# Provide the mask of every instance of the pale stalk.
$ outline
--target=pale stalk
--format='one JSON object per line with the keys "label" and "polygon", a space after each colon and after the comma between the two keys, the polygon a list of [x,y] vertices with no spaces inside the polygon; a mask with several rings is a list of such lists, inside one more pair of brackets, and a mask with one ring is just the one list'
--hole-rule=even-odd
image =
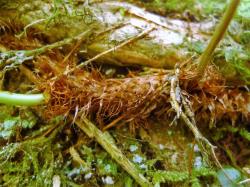
{"label": "pale stalk", "polygon": [[0,103],[3,104],[9,105],[22,106],[33,106],[43,104],[45,101],[46,100],[44,94],[23,94],[13,93],[5,91],[0,91]]}
{"label": "pale stalk", "polygon": [[229,5],[224,14],[211,39],[207,47],[203,53],[199,60],[198,71],[198,76],[202,77],[210,61],[211,61],[212,55],[215,49],[220,41],[223,37],[229,25],[229,24],[233,17],[235,13],[240,2],[240,0],[231,0]]}

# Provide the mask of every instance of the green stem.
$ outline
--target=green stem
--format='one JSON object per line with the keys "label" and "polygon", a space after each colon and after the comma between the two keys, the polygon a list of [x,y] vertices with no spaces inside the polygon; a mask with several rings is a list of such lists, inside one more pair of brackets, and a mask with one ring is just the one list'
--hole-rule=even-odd
{"label": "green stem", "polygon": [[240,0],[231,0],[231,1],[223,16],[212,37],[207,47],[203,53],[199,60],[198,71],[198,76],[202,77],[211,59],[213,53],[220,40],[222,39],[226,31],[229,24],[233,17],[240,2]]}
{"label": "green stem", "polygon": [[42,104],[45,102],[45,98],[44,94],[21,94],[13,93],[5,91],[0,91],[0,103],[3,104],[11,105],[24,106],[32,106]]}

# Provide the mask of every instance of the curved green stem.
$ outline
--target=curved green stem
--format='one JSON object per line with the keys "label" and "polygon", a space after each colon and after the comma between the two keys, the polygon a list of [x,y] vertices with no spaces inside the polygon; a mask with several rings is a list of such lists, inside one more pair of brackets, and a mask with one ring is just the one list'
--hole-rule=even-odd
{"label": "curved green stem", "polygon": [[45,102],[45,95],[43,94],[21,94],[13,93],[5,91],[0,91],[0,103],[3,104],[11,105],[24,106],[32,106],[42,104]]}
{"label": "curved green stem", "polygon": [[198,76],[203,76],[206,69],[211,59],[213,53],[220,40],[224,37],[223,36],[225,33],[229,24],[233,17],[240,2],[240,0],[231,0],[231,1],[222,18],[213,35],[207,47],[203,53],[199,60],[198,71]]}

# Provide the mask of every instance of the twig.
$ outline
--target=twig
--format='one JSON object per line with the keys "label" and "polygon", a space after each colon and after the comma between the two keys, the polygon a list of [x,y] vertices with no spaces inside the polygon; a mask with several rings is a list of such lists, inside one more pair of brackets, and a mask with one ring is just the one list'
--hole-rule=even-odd
{"label": "twig", "polygon": [[116,29],[118,29],[129,24],[129,22],[123,22],[119,23],[104,30],[96,34],[96,37],[98,37],[102,35],[107,33]]}
{"label": "twig", "polygon": [[250,178],[246,179],[238,183],[240,185],[247,183],[249,183],[250,185]]}
{"label": "twig", "polygon": [[0,65],[7,65],[10,64],[4,68],[9,68],[14,67],[21,64],[25,61],[33,59],[33,57],[34,57],[52,49],[60,47],[64,45],[69,44],[76,40],[76,41],[85,39],[91,34],[92,28],[90,28],[77,36],[70,38],[65,39],[48,45],[36,49],[28,50],[16,50],[0,53]]}
{"label": "twig", "polygon": [[114,126],[126,116],[122,115],[120,116],[114,120],[102,129],[104,130],[104,131]]}
{"label": "twig", "polygon": [[36,24],[46,21],[46,19],[40,19],[36,20],[29,24],[24,27],[23,31],[19,34],[18,34],[15,36],[19,39],[24,35],[26,38],[27,36],[27,29]]}
{"label": "twig", "polygon": [[155,27],[151,27],[151,28],[145,30],[139,34],[133,37],[132,37],[118,45],[101,53],[100,53],[92,58],[88,60],[81,63],[75,67],[71,69],[64,72],[65,75],[72,73],[75,69],[80,68],[87,65],[92,62],[103,56],[107,54],[115,51],[124,46],[137,40],[146,35],[155,29]]}
{"label": "twig", "polygon": [[106,133],[101,132],[92,122],[87,119],[87,118],[84,117],[80,119],[82,120],[76,120],[76,125],[82,130],[91,138],[95,138],[95,139],[111,156],[117,163],[121,165],[122,168],[126,171],[133,177],[135,181],[143,187],[153,186],[136,168],[133,163],[129,161],[123,153],[115,146],[113,142],[110,141],[110,135]]}
{"label": "twig", "polygon": [[[95,37],[102,35],[115,29],[117,29],[128,24],[127,21],[126,23],[122,23],[115,25],[114,26],[104,30],[105,31],[102,31],[96,34]],[[75,51],[80,45],[85,38],[80,38],[80,39],[73,48],[67,56],[63,59],[62,64],[64,64],[68,59]]]}

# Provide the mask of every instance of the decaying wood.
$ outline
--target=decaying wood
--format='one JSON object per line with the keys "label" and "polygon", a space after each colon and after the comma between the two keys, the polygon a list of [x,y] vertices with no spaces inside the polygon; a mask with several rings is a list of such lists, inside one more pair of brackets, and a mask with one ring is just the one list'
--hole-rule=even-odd
{"label": "decaying wood", "polygon": [[[50,42],[52,42],[76,36],[88,28],[94,27],[96,33],[106,30],[122,23],[123,25],[97,36],[95,35],[82,45],[81,55],[86,58],[92,58],[99,54],[109,50],[122,43],[132,37],[135,37],[148,28],[154,27],[155,29],[142,38],[112,52],[106,54],[95,60],[96,62],[116,64],[124,66],[133,65],[138,65],[162,68],[173,68],[175,64],[183,62],[188,56],[186,50],[179,47],[187,40],[191,41],[202,40],[207,40],[207,36],[202,32],[211,28],[213,24],[209,23],[190,23],[183,21],[163,17],[147,12],[141,8],[135,6],[128,3],[114,1],[91,3],[87,6],[83,3],[78,3],[73,9],[71,5],[67,6],[67,12],[60,7],[58,7],[62,13],[55,20],[56,13],[56,9],[54,4],[43,1],[36,2],[18,1],[8,1],[3,4],[2,2],[0,8],[1,26],[11,30],[11,26],[6,26],[14,23],[25,26],[25,33],[35,29],[35,34],[40,35],[41,30]],[[22,30],[20,30],[17,36],[22,36]]]}

